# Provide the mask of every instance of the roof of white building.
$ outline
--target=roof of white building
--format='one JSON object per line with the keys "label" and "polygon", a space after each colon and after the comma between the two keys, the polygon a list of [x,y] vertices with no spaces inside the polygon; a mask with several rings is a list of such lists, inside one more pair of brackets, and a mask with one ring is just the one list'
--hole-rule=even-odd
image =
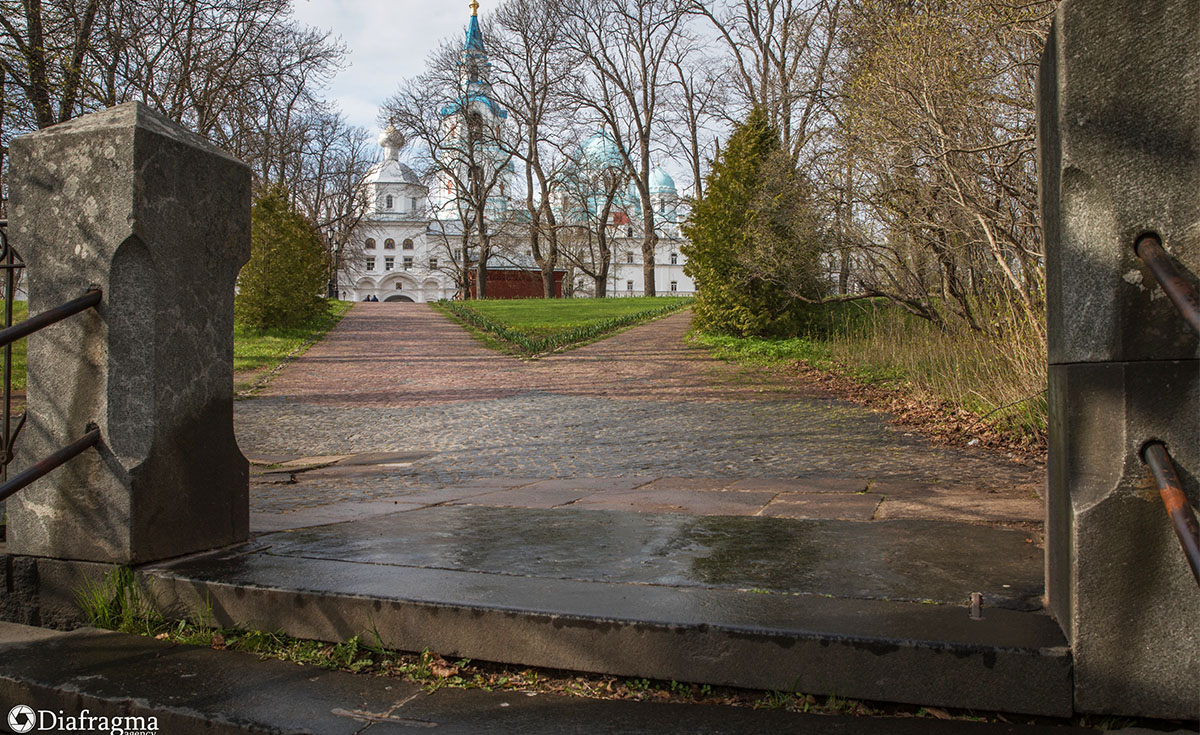
{"label": "roof of white building", "polygon": [[380,134],[379,143],[385,153],[384,160],[372,167],[365,180],[369,184],[379,184],[400,183],[422,185],[420,179],[411,168],[399,161],[399,152],[405,143],[403,135],[393,127],[390,126]]}

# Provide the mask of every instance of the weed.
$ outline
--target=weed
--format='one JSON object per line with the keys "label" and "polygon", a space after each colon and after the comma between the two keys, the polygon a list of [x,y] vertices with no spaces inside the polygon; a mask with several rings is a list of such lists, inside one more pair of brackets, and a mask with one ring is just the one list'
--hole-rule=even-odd
{"label": "weed", "polygon": [[134,572],[127,567],[114,566],[99,583],[86,578],[75,594],[77,603],[93,627],[143,635],[156,635],[166,624],[164,618],[153,606],[146,596]]}

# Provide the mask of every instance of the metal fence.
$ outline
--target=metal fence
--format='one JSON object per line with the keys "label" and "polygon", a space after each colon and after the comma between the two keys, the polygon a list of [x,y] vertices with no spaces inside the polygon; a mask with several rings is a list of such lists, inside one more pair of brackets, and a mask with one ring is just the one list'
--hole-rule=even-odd
{"label": "metal fence", "polygon": [[[1158,439],[1145,442],[1140,452],[1142,461],[1150,467],[1176,533],[1196,581],[1200,586],[1200,525],[1183,489],[1166,444]],[[1200,299],[1194,285],[1177,267],[1173,258],[1166,252],[1158,235],[1153,233],[1146,233],[1137,238],[1134,245],[1135,252],[1148,267],[1156,280],[1190,325],[1200,334]]]}
{"label": "metal fence", "polygon": [[14,325],[13,316],[18,271],[26,266],[19,254],[9,241],[7,231],[7,221],[0,220],[0,267],[4,274],[4,320],[0,335],[0,346],[3,350],[2,423],[0,444],[0,502],[99,443],[101,434],[98,428],[89,427],[84,436],[37,462],[11,478],[7,475],[9,467],[14,458],[14,447],[28,416],[28,406],[14,422],[12,417],[13,349],[14,343],[44,328],[98,305],[102,298],[101,290],[90,290],[78,298],[43,312]]}

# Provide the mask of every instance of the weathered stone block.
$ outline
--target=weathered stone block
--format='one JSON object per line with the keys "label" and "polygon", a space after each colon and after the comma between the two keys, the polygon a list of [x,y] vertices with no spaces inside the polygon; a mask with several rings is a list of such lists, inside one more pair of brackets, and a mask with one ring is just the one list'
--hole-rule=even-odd
{"label": "weathered stone block", "polygon": [[28,424],[19,443],[19,465],[26,465],[83,434],[90,423],[101,428],[102,444],[13,497],[9,507],[9,547],[14,554],[137,564],[237,542],[248,536],[248,466],[235,444],[232,420],[232,342],[234,281],[249,252],[250,173],[245,165],[138,103],[129,103],[17,139],[12,145],[10,237],[27,262],[30,313],[36,313],[99,287],[104,291],[103,304],[29,338]]}
{"label": "weathered stone block", "polygon": [[1194,0],[1115,2],[1111,0],[1063,0],[1043,56],[1039,94],[1042,207],[1046,255],[1047,309],[1050,363],[1196,358],[1200,353],[1200,343],[1133,251],[1134,238],[1147,231],[1159,232],[1165,248],[1193,274],[1200,273],[1200,13]]}
{"label": "weathered stone block", "polygon": [[1050,371],[1050,457],[1047,507],[1047,591],[1051,607],[1071,641],[1075,664],[1075,705],[1078,711],[1185,718],[1200,717],[1200,596],[1148,469],[1140,462],[1139,449],[1152,438],[1167,444],[1193,505],[1197,504],[1200,452],[1200,342],[1132,249],[1138,235],[1156,231],[1193,286],[1200,268],[1200,7],[1195,0],[1157,0],[1129,3],[1106,0],[1062,0],[1042,60],[1039,90],[1039,137],[1047,277],[1047,319]]}
{"label": "weathered stone block", "polygon": [[1190,469],[1200,465],[1200,362],[1196,361],[1051,365],[1050,372],[1051,433],[1047,543],[1047,590],[1053,611],[1071,641],[1075,662],[1077,711],[1179,718],[1200,718],[1200,595],[1151,475],[1138,456],[1143,443],[1154,438],[1166,440],[1193,506],[1200,500],[1200,481]]}

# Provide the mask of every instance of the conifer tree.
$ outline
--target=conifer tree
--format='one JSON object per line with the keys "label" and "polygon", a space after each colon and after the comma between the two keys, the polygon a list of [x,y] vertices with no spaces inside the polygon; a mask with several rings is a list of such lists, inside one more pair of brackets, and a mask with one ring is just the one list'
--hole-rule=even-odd
{"label": "conifer tree", "polygon": [[790,299],[782,288],[759,277],[747,263],[746,255],[753,251],[753,238],[761,229],[757,220],[762,213],[760,206],[766,164],[780,147],[778,132],[770,125],[763,108],[754,108],[745,121],[736,127],[707,179],[704,197],[697,201],[683,231],[690,244],[682,248],[689,259],[684,272],[696,281],[697,294],[693,310],[696,326],[703,330],[738,335],[768,335],[783,333],[791,320]]}
{"label": "conifer tree", "polygon": [[251,233],[251,258],[239,274],[235,316],[239,324],[263,329],[275,327],[297,327],[307,324],[324,313],[325,301],[319,295],[327,281],[327,253],[321,238],[314,226],[294,209],[285,186],[272,184],[253,203]]}

